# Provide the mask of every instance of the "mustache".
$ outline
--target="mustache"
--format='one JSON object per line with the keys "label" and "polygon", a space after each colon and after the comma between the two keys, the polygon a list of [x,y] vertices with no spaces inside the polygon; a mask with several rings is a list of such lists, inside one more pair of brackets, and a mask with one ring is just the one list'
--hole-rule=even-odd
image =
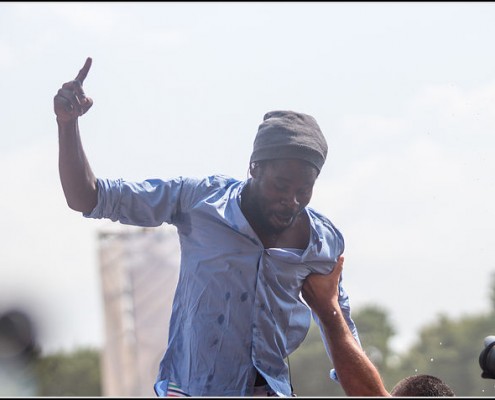
{"label": "mustache", "polygon": [[287,218],[291,217],[295,217],[300,214],[303,210],[304,208],[299,209],[295,210],[285,207],[281,208],[280,208],[274,211],[274,213],[282,217]]}

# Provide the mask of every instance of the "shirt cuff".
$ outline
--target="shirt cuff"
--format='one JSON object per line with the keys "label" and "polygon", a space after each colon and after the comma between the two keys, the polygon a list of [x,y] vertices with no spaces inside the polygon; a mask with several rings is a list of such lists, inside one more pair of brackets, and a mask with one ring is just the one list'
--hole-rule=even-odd
{"label": "shirt cuff", "polygon": [[331,369],[329,375],[332,380],[338,383],[340,383],[336,372],[335,369]]}

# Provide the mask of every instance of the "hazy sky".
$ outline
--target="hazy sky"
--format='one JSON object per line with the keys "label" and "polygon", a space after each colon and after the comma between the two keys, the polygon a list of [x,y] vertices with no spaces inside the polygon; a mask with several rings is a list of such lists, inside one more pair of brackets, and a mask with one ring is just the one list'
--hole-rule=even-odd
{"label": "hazy sky", "polygon": [[495,2],[319,3],[303,2],[249,3],[121,3],[115,2],[17,3],[1,2],[0,7],[0,168],[3,178],[0,207],[4,211],[0,233],[0,308],[27,303],[40,322],[43,347],[49,351],[103,343],[103,315],[97,249],[97,231],[117,224],[86,219],[66,206],[58,175],[58,138],[52,100],[60,85],[74,78],[88,56],[94,61],[83,87],[95,104],[80,121],[84,146],[96,176],[135,180],[221,173],[245,179],[253,140],[265,112],[276,109],[290,109],[314,115],[329,142],[329,157],[317,182],[311,206],[326,214],[342,232],[346,241],[344,283],[354,309],[371,302],[386,308],[397,331],[393,346],[402,351],[414,340],[419,328],[443,314],[456,318],[468,313],[483,313],[489,309],[489,283],[495,268],[495,50]]}

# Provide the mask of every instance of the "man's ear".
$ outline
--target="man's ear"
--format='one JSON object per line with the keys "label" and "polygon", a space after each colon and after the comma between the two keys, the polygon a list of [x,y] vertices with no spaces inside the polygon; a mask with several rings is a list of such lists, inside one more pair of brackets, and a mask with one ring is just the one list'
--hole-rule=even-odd
{"label": "man's ear", "polygon": [[250,175],[254,178],[258,177],[259,175],[260,168],[259,163],[255,162],[254,162],[250,164],[249,172],[250,170]]}

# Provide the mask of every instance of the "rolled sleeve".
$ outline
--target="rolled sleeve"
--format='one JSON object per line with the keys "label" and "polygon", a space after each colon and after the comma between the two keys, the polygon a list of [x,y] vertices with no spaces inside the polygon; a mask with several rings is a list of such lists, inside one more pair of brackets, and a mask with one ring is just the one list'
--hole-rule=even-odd
{"label": "rolled sleeve", "polygon": [[98,219],[107,218],[117,222],[119,218],[119,212],[118,207],[120,203],[122,182],[123,179],[113,180],[97,178],[97,204],[93,210],[89,213],[83,213],[83,217]]}
{"label": "rolled sleeve", "polygon": [[169,224],[177,211],[183,179],[179,178],[166,181],[155,179],[151,179],[140,182],[129,182],[122,179],[105,179],[97,178],[98,200],[96,207],[89,213],[83,213],[83,217],[98,219],[105,218],[125,224],[147,227],[158,226],[165,222]]}

